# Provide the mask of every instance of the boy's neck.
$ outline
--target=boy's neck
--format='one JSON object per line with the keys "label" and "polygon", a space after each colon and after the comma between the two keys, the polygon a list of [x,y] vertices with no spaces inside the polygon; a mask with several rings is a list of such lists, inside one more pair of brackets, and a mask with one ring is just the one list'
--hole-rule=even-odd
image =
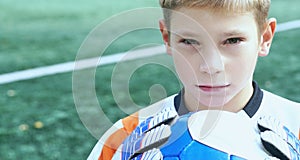
{"label": "boy's neck", "polygon": [[223,110],[236,113],[237,112],[238,112],[244,108],[251,98],[253,94],[254,90],[251,82],[250,84],[241,91],[234,97],[233,97],[231,101],[230,101],[224,106]]}

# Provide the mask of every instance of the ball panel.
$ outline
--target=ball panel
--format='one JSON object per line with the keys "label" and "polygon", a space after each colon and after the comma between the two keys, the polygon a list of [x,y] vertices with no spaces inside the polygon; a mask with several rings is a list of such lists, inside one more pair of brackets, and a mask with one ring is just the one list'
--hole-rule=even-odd
{"label": "ball panel", "polygon": [[219,160],[217,159],[223,160],[227,160],[228,158],[228,154],[225,153],[200,143],[196,141],[192,141],[189,145],[185,147],[180,155],[180,159],[195,159],[197,156],[197,160],[203,160],[212,159]]}
{"label": "ball panel", "polygon": [[204,144],[202,144],[194,140],[187,146],[186,146],[182,152],[179,157],[183,160],[186,159],[195,159],[197,156],[197,160],[205,160],[209,159],[220,160],[233,160],[231,159],[238,160],[245,160],[245,159],[235,156],[229,154],[215,149]]}
{"label": "ball panel", "polygon": [[[190,131],[192,138],[200,143],[205,144],[211,147],[221,151],[249,159],[258,159],[262,157],[268,157],[267,153],[262,150],[262,146],[259,134],[255,128],[256,124],[247,117],[238,114],[225,111],[220,111],[211,110],[207,111],[201,111],[197,112],[190,117],[188,123],[188,127]],[[208,135],[204,137],[200,135],[202,127],[207,121],[207,117],[209,113],[213,113],[219,115],[218,119],[214,120],[217,121],[212,125],[211,130]]]}
{"label": "ball panel", "polygon": [[177,157],[164,157],[163,160],[181,160]]}
{"label": "ball panel", "polygon": [[168,140],[168,142],[161,147],[160,148],[161,151],[164,157],[178,156],[182,151],[192,140],[191,136],[189,132],[187,122],[190,115],[185,115],[181,117],[180,117],[175,124],[171,127],[171,131],[172,133]]}

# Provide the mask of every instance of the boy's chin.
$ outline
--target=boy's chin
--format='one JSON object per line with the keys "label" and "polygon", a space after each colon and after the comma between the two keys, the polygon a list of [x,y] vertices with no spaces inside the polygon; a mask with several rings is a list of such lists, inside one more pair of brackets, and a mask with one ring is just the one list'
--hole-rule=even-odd
{"label": "boy's chin", "polygon": [[205,106],[206,106],[207,109],[212,110],[225,110],[225,104],[227,103],[226,98],[227,97],[222,97],[224,98],[213,98],[206,100],[201,100],[200,103],[201,104]]}

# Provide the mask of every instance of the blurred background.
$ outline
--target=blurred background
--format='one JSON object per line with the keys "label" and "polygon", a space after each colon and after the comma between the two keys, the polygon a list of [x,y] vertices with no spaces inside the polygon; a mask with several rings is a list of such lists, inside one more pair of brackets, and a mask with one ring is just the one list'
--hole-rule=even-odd
{"label": "blurred background", "polygon": [[[28,0],[24,1],[14,0],[0,0],[0,76],[18,71],[47,66],[74,61],[81,45],[91,31],[99,24],[115,15],[128,10],[143,7],[159,7],[158,0],[133,0],[129,1],[101,0],[92,0],[88,1],[80,0],[53,0],[49,1],[41,0]],[[97,140],[86,128],[79,118],[74,102],[72,90],[72,71],[19,81],[0,84],[0,159],[86,159]],[[259,59],[254,78],[260,85],[264,89],[294,101],[300,102],[300,90],[298,86],[300,82],[300,59],[299,46],[300,28],[277,32],[272,46],[271,53],[268,57]],[[138,106],[146,106],[162,97],[153,100],[149,95],[149,89],[156,84],[163,86],[167,96],[176,93],[180,90],[180,85],[175,75],[168,69],[160,65],[148,64],[140,67],[132,74],[128,83],[131,98]],[[113,97],[111,85],[111,79],[115,64],[109,64],[98,67],[95,77],[95,89],[101,108],[112,123],[128,114],[119,109]],[[151,43],[162,44],[159,30],[147,29],[128,33],[117,39],[106,49],[104,55],[111,55],[130,50],[138,46]],[[277,18],[279,24],[300,19],[300,0],[272,0],[270,16]],[[160,55],[155,58],[171,63],[167,56]],[[113,31],[107,31],[107,36],[119,29],[117,23]],[[140,60],[134,60],[127,63],[135,66]]]}

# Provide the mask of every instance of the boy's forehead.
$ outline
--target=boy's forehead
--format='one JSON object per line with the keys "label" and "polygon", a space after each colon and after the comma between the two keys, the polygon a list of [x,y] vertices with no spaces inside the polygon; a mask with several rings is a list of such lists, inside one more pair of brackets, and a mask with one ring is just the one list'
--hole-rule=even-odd
{"label": "boy's forehead", "polygon": [[176,32],[176,34],[180,34],[189,36],[193,36],[195,34],[200,34],[204,31],[217,31],[221,34],[228,35],[233,35],[244,34],[251,27],[257,28],[256,22],[253,14],[249,12],[241,14],[222,14],[221,12],[217,12],[211,11],[207,9],[187,8],[182,8],[172,13],[170,26],[171,32]]}

